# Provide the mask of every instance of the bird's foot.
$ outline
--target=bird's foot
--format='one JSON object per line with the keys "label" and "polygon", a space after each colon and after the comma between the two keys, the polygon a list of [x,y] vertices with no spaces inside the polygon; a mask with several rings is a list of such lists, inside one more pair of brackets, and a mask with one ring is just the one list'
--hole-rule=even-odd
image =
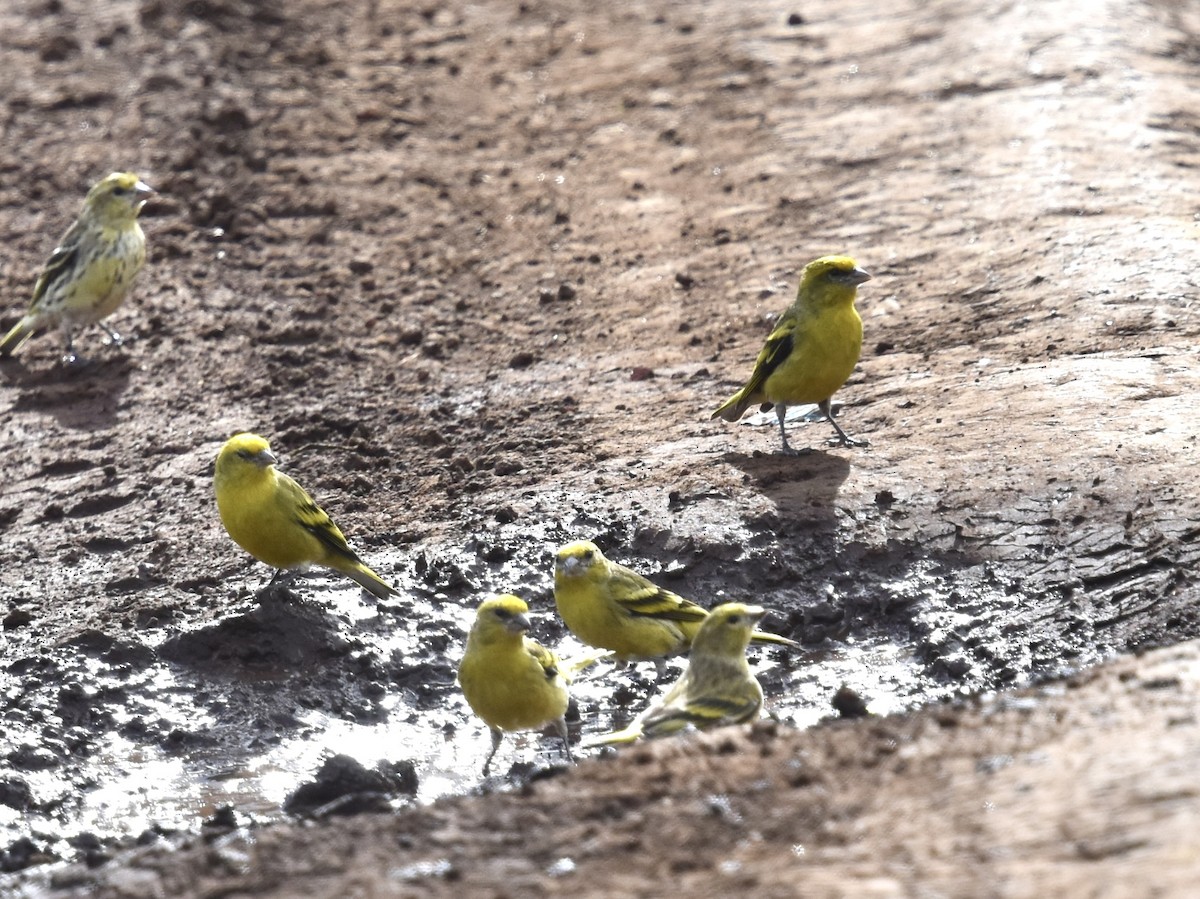
{"label": "bird's foot", "polygon": [[811,454],[815,451],[810,447],[806,447],[798,449],[794,448],[789,444],[785,442],[782,447],[781,453],[786,456],[797,457],[806,456]]}
{"label": "bird's foot", "polygon": [[78,354],[72,350],[68,350],[62,357],[62,363],[69,367],[77,369],[85,367],[89,364],[89,359]]}

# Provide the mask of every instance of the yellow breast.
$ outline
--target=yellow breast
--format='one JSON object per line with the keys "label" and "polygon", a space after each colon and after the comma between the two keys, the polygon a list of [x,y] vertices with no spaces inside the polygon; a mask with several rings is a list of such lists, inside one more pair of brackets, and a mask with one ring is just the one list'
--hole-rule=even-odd
{"label": "yellow breast", "polygon": [[479,717],[492,727],[508,731],[536,728],[562,717],[566,712],[569,700],[567,691],[559,675],[549,679],[540,663],[518,643],[514,645],[494,645],[465,656],[459,672],[459,680],[468,703]]}
{"label": "yellow breast", "polygon": [[860,357],[862,338],[862,320],[851,302],[806,317],[798,323],[792,336],[793,346],[788,358],[766,379],[762,392],[770,402],[790,404],[822,402],[832,396],[851,375]]}
{"label": "yellow breast", "polygon": [[263,472],[267,477],[238,479],[230,482],[217,481],[215,490],[218,508],[224,526],[236,543],[259,560],[275,568],[292,568],[321,561],[326,553],[320,542],[289,514],[282,503],[273,472]]}

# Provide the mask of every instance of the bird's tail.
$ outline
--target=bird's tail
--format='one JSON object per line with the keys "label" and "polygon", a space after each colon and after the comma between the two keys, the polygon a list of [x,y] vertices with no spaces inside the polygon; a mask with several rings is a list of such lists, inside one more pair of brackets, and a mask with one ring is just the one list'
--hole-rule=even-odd
{"label": "bird's tail", "polygon": [[380,600],[386,600],[398,592],[384,581],[368,567],[360,562],[357,566],[340,569],[363,588]]}
{"label": "bird's tail", "polygon": [[591,666],[600,662],[612,660],[616,657],[613,652],[605,650],[594,650],[569,659],[560,659],[558,666],[559,672],[567,683],[571,683],[578,675]]}
{"label": "bird's tail", "polygon": [[756,630],[751,635],[751,641],[755,643],[767,643],[792,647],[798,647],[800,644],[793,640],[773,633]]}
{"label": "bird's tail", "polygon": [[731,397],[712,414],[712,418],[721,418],[729,422],[735,422],[741,419],[747,410],[754,402],[748,394],[747,388],[743,388]]}
{"label": "bird's tail", "polygon": [[642,736],[642,723],[636,720],[627,727],[621,730],[595,736],[583,741],[580,745],[580,749],[589,749],[609,745],[623,745],[635,742]]}
{"label": "bird's tail", "polygon": [[0,358],[9,356],[17,350],[33,333],[35,329],[34,320],[32,316],[25,316],[10,330],[0,343]]}

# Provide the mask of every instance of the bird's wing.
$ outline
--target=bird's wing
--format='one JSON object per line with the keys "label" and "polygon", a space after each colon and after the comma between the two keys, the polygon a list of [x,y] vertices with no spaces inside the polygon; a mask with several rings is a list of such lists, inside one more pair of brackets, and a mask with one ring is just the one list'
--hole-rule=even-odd
{"label": "bird's wing", "polygon": [[55,249],[43,268],[35,285],[30,306],[36,306],[52,285],[66,276],[74,269],[79,256],[80,240],[74,226],[68,233],[61,244]]}
{"label": "bird's wing", "polygon": [[525,637],[525,650],[538,662],[548,680],[552,680],[559,675],[559,661],[554,653],[533,639]]}
{"label": "bird's wing", "polygon": [[680,621],[703,621],[708,612],[698,605],[658,586],[634,572],[614,566],[610,584],[614,600],[632,615]]}
{"label": "bird's wing", "polygon": [[761,706],[761,700],[748,692],[743,695],[707,695],[689,698],[682,704],[666,706],[648,715],[641,724],[645,736],[658,736],[675,732],[690,725],[700,729],[716,726],[738,723],[751,719],[757,714]]}
{"label": "bird's wing", "polygon": [[[742,390],[738,391],[738,396],[754,396],[777,368],[792,354],[792,350],[796,345],[797,318],[789,309],[779,320],[763,345],[754,364],[754,372]],[[769,402],[763,409],[770,409]]]}
{"label": "bird's wing", "polygon": [[296,482],[285,474],[278,474],[282,496],[294,521],[318,539],[322,545],[335,554],[357,563],[360,561],[356,553],[349,547],[343,534],[324,510],[320,508],[306,491]]}
{"label": "bird's wing", "polygon": [[786,314],[777,324],[767,339],[757,358],[754,370],[746,386],[739,395],[750,397],[759,391],[770,376],[791,354],[794,348],[795,318]]}

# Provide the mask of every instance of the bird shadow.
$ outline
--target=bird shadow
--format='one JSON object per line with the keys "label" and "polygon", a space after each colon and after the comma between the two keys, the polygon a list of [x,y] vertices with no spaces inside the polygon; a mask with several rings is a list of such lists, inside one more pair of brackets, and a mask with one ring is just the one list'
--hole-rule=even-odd
{"label": "bird shadow", "polygon": [[127,390],[135,365],[130,357],[122,353],[112,353],[69,365],[59,362],[29,366],[21,359],[9,359],[0,364],[0,382],[20,391],[12,406],[13,411],[32,411],[50,414],[64,427],[76,430],[95,431],[111,425],[118,411],[122,394]]}
{"label": "bird shadow", "polygon": [[257,594],[257,603],[251,608],[200,628],[178,634],[167,639],[159,649],[160,656],[168,661],[212,674],[217,673],[227,676],[236,671],[242,676],[252,673],[263,679],[285,679],[349,650],[338,621],[323,608],[303,601],[297,595],[282,587],[269,587]]}
{"label": "bird shadow", "polygon": [[724,461],[742,470],[749,478],[752,484],[770,498],[780,515],[792,520],[801,519],[813,522],[822,529],[834,529],[837,524],[834,501],[850,470],[850,462],[845,456],[814,449],[811,453],[795,456],[779,453],[773,454],[728,452],[723,457]]}

